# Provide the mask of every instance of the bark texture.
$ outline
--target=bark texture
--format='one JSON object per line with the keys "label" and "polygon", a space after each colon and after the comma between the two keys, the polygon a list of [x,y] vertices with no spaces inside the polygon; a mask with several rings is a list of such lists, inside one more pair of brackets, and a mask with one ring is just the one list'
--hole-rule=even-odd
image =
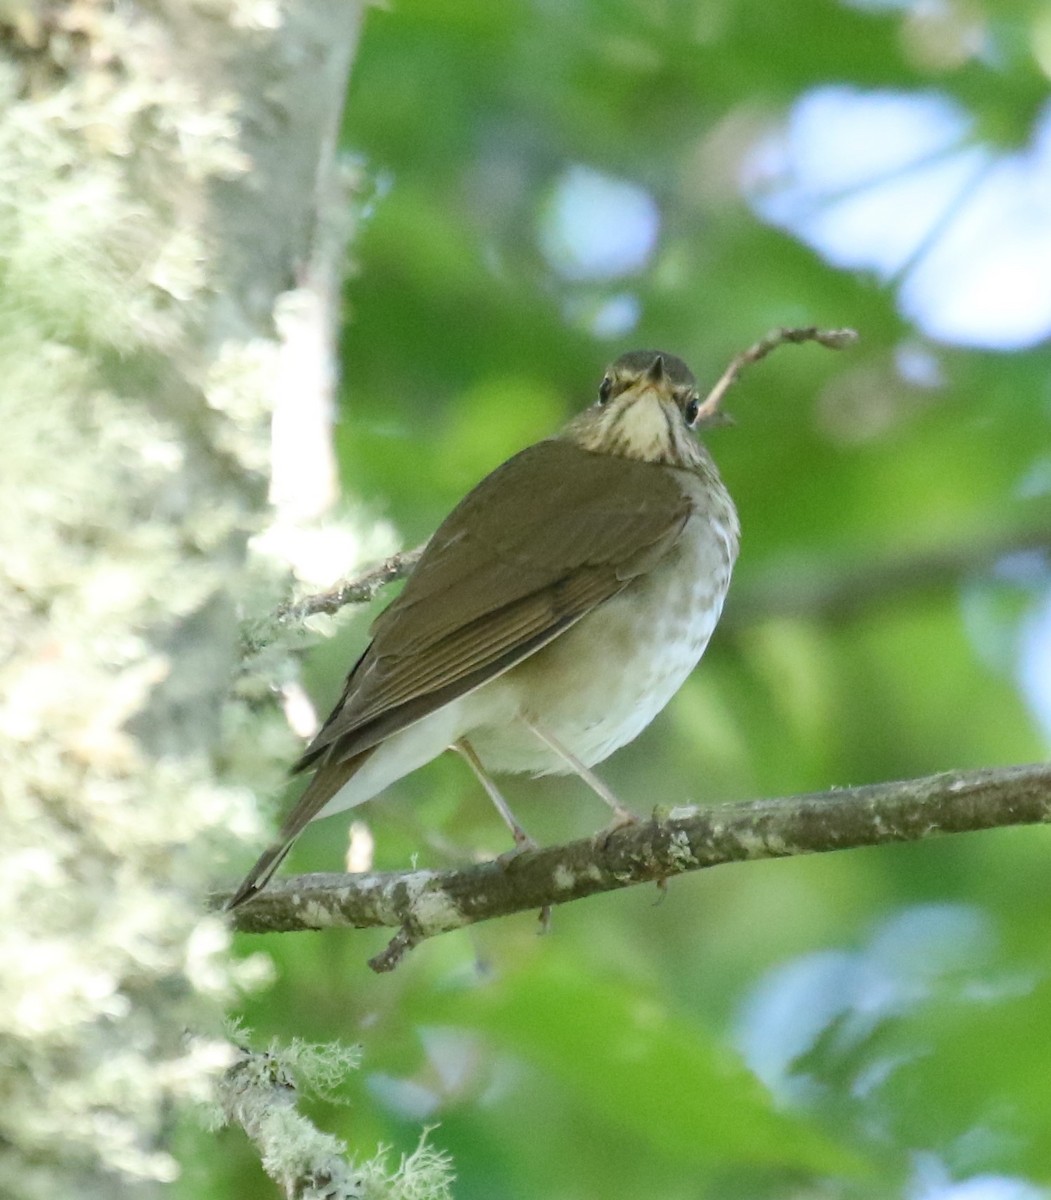
{"label": "bark texture", "polygon": [[353,0],[33,3],[13,1],[0,14],[0,399],[4,433],[0,477],[0,756],[4,831],[0,859],[0,1195],[15,1198],[150,1196],[178,1172],[167,1142],[173,1111],[202,1099],[228,1061],[218,1019],[238,980],[227,960],[225,923],[202,913],[200,899],[242,840],[258,837],[254,802],[237,764],[253,760],[258,782],[277,776],[258,740],[269,734],[227,698],[239,653],[238,606],[260,586],[246,558],[246,539],[266,521],[271,418],[286,348],[274,315],[298,290],[323,241],[337,127],[361,9]]}

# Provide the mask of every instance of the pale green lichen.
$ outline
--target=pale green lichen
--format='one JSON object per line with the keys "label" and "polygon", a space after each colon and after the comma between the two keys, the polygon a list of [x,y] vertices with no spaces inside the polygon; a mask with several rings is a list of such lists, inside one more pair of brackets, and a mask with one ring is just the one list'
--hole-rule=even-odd
{"label": "pale green lichen", "polygon": [[[0,60],[0,352],[4,454],[0,491],[0,764],[4,779],[4,835],[0,847],[0,1026],[4,1104],[0,1119],[0,1195],[31,1198],[71,1195],[101,1176],[119,1179],[130,1196],[141,1181],[170,1181],[178,1172],[160,1137],[174,1107],[201,1102],[228,1061],[228,1043],[217,1033],[221,1008],[260,973],[258,960],[242,968],[229,959],[229,930],[200,904],[235,847],[261,836],[254,798],[245,788],[217,781],[207,739],[173,736],[181,752],[154,755],[130,729],[173,678],[177,663],[164,644],[237,583],[228,549],[256,518],[232,475],[197,493],[189,431],[199,418],[193,389],[163,395],[151,382],[169,355],[183,356],[184,314],[211,297],[206,238],[193,220],[171,221],[170,180],[237,162],[233,123],[194,124],[199,97],[173,98],[170,84],[154,75],[143,44],[160,35],[148,18],[125,25],[103,6],[83,2],[66,13],[100,49],[48,77],[46,47],[31,60],[37,75],[27,88],[23,59]],[[151,136],[145,159],[168,164],[149,184],[131,177],[144,166],[124,156]],[[248,437],[266,440],[263,410]]]}
{"label": "pale green lichen", "polygon": [[401,882],[409,894],[409,906],[414,921],[425,934],[456,929],[468,923],[467,918],[451,896],[440,888],[430,886],[435,876],[433,872],[421,871]]}
{"label": "pale green lichen", "polygon": [[685,832],[680,830],[672,833],[667,849],[667,855],[680,870],[685,870],[697,864],[698,860],[692,851],[688,837]]}
{"label": "pale green lichen", "polygon": [[450,1200],[454,1178],[450,1156],[429,1144],[426,1131],[421,1137],[418,1145],[409,1155],[402,1155],[397,1167],[392,1168],[387,1165],[387,1155],[382,1152],[374,1159],[360,1167],[363,1200]]}
{"label": "pale green lichen", "polygon": [[[244,1128],[259,1150],[264,1170],[287,1191],[294,1185],[296,1195],[308,1200],[447,1200],[453,1179],[448,1156],[429,1145],[425,1129],[416,1148],[391,1167],[389,1151],[382,1146],[372,1158],[359,1163],[349,1156],[344,1142],[319,1130],[295,1108],[300,1093],[338,1101],[337,1088],[348,1072],[359,1066],[360,1055],[357,1049],[330,1044],[295,1042],[283,1047],[274,1043],[263,1053],[244,1050],[224,1078],[213,1126],[233,1122]],[[242,1043],[247,1038],[243,1030],[233,1032]]]}
{"label": "pale green lichen", "polygon": [[[221,346],[206,378],[204,390],[209,405],[227,418],[216,426],[216,447],[236,458],[246,471],[267,475],[270,458],[269,416],[272,406],[272,390],[279,353],[276,343],[267,339],[255,338],[245,342],[228,341]],[[256,436],[246,436],[253,430]]]}
{"label": "pale green lichen", "polygon": [[[346,1146],[338,1139],[319,1130],[296,1109],[296,1069],[304,1064],[295,1046],[265,1053],[242,1052],[223,1080],[220,1090],[221,1106],[212,1127],[229,1122],[241,1126],[258,1148],[264,1170],[281,1186],[282,1192],[308,1198],[315,1195],[333,1200],[351,1200],[362,1195],[352,1164],[345,1159]],[[335,1048],[331,1070],[355,1065],[341,1048]],[[326,1053],[326,1047],[311,1046],[311,1061],[314,1066]],[[309,1181],[323,1182],[316,1192]]]}
{"label": "pale green lichen", "polygon": [[573,872],[563,864],[557,864],[554,871],[552,882],[555,889],[559,891],[565,891],[570,889],[575,886],[576,878]]}

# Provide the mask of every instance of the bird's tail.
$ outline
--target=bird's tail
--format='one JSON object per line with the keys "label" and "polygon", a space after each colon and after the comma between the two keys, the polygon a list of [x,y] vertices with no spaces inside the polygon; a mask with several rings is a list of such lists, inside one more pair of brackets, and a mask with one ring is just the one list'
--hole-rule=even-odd
{"label": "bird's tail", "polygon": [[262,890],[290,850],[295,840],[306,826],[342,788],[359,769],[372,752],[371,748],[346,760],[324,765],[316,773],[283,824],[276,839],[264,852],[225,905],[227,912],[246,902]]}

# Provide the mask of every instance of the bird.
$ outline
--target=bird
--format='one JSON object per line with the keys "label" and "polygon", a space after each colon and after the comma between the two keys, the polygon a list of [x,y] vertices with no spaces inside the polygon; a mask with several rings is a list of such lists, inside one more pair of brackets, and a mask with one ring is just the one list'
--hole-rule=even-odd
{"label": "bird", "polygon": [[613,809],[613,825],[637,820],[591,769],[636,737],[668,703],[703,655],[721,613],[739,548],[740,528],[734,503],[696,429],[713,422],[687,363],[670,353],[644,350],[625,353],[606,369],[593,402],[555,435],[521,450],[487,476],[456,506],[431,538],[397,598],[374,620],[370,642],[349,673],[339,701],[291,771],[314,774],[270,844],[226,904],[232,910],[262,891],[306,824],[365,802],[450,748],[465,759],[510,829],[517,850],[533,846],[492,779],[492,773],[577,774]]}

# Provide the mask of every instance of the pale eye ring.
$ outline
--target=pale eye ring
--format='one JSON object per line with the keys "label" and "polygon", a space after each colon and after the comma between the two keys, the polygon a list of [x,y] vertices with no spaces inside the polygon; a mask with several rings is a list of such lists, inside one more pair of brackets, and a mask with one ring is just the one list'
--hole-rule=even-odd
{"label": "pale eye ring", "polygon": [[612,391],[613,381],[608,375],[603,378],[598,391],[598,403],[603,406],[610,398]]}
{"label": "pale eye ring", "polygon": [[700,408],[700,402],[698,397],[694,396],[689,399],[684,408],[684,417],[688,426],[692,427],[698,419]]}

